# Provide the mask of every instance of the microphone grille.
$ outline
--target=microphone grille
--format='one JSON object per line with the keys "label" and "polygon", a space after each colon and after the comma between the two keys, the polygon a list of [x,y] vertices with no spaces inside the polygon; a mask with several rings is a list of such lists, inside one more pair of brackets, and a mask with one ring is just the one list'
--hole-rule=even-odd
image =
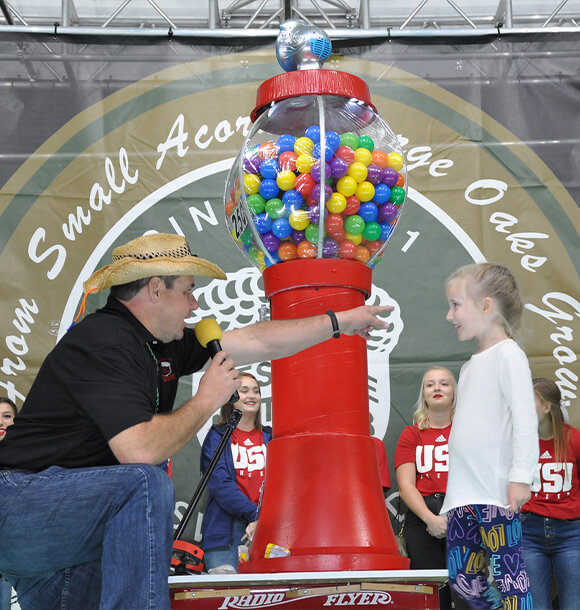
{"label": "microphone grille", "polygon": [[203,347],[207,347],[208,343],[214,340],[222,341],[222,332],[220,326],[214,318],[204,318],[196,325],[194,331],[198,340]]}

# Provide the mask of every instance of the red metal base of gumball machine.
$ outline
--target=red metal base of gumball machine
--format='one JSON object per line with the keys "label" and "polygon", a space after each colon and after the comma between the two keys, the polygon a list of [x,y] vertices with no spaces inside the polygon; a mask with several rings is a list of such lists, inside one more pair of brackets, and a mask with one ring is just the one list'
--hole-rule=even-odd
{"label": "red metal base of gumball machine", "polygon": [[[375,449],[369,433],[368,376],[365,341],[358,336],[342,335],[289,357],[272,362],[273,439],[268,446],[266,477],[260,515],[248,562],[238,566],[242,573],[347,570],[392,570],[409,568],[409,560],[401,556],[391,527],[380,484]],[[271,301],[271,319],[295,319],[323,313],[331,309],[338,312],[363,304],[371,289],[371,269],[358,262],[336,259],[294,260],[265,269],[264,276],[266,293]],[[290,556],[264,558],[269,542],[290,550]]]}

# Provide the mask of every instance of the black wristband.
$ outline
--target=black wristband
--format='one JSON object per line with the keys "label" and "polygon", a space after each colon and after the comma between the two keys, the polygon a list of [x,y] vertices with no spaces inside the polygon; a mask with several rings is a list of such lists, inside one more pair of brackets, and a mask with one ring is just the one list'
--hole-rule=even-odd
{"label": "black wristband", "polygon": [[333,333],[333,338],[338,339],[340,336],[339,324],[335,313],[333,310],[329,310],[325,312],[330,318],[332,323]]}

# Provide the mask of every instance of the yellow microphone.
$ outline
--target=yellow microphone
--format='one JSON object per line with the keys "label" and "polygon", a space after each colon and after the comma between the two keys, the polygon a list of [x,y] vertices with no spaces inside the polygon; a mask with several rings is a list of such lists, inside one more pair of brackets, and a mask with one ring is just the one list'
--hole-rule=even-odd
{"label": "yellow microphone", "polygon": [[[222,338],[222,331],[217,321],[213,318],[204,318],[195,326],[194,331],[197,338],[200,344],[207,349],[212,359],[222,350],[221,344],[220,342]],[[236,390],[229,401],[233,403],[239,401],[239,395]]]}
{"label": "yellow microphone", "polygon": [[194,332],[200,344],[208,350],[212,359],[221,349],[222,330],[217,322],[214,318],[204,318],[195,327]]}

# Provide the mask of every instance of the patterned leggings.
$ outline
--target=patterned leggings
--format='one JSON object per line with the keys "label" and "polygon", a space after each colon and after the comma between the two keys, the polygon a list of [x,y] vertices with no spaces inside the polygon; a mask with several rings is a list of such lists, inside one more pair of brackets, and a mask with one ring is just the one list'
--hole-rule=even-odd
{"label": "patterned leggings", "polygon": [[532,598],[529,589],[529,580],[523,559],[521,525],[519,514],[494,505],[470,505],[452,509],[448,512],[447,543],[447,564],[451,588],[474,608],[514,610],[533,610]]}

